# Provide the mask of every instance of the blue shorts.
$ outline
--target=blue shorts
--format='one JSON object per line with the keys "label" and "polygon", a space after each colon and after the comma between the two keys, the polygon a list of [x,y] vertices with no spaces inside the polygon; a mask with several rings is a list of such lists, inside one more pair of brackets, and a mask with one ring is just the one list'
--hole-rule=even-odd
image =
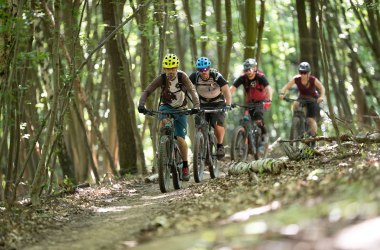
{"label": "blue shorts", "polygon": [[[183,114],[172,114],[174,115],[170,115],[174,118],[174,125],[175,131],[174,135],[177,136],[181,137],[185,139],[185,137],[187,134],[187,122],[188,116]],[[159,107],[159,111],[178,111],[178,109],[175,109],[167,105],[163,105]],[[169,115],[161,114],[160,116],[160,120],[162,120],[168,117],[169,117]]]}

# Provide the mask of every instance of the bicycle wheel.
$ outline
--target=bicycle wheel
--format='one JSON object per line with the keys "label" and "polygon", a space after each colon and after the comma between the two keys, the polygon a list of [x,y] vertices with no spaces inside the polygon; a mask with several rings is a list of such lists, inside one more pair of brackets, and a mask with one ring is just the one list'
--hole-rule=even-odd
{"label": "bicycle wheel", "polygon": [[234,130],[232,139],[231,148],[231,160],[238,161],[243,161],[247,158],[248,148],[247,142],[245,134],[245,130],[244,127],[240,126]]}
{"label": "bicycle wheel", "polygon": [[179,150],[179,148],[176,140],[174,143],[174,158],[171,165],[171,169],[173,185],[175,189],[180,189],[182,186],[182,168],[181,163],[182,165],[182,160]]}
{"label": "bicycle wheel", "polygon": [[[301,139],[303,135],[304,131],[303,125],[301,119],[298,117],[293,117],[292,123],[290,136],[290,140],[292,140]],[[293,146],[298,147],[300,143],[298,140],[297,142],[294,142],[290,144]]]}
{"label": "bicycle wheel", "polygon": [[253,137],[255,141],[255,143],[254,144],[256,149],[254,155],[255,160],[261,159],[264,158],[264,146],[261,130],[260,128],[256,127],[255,129],[255,133]]}
{"label": "bicycle wheel", "polygon": [[217,158],[217,141],[216,137],[212,132],[211,138],[209,138],[209,146],[210,148],[211,162],[208,163],[210,175],[211,178],[215,178],[219,177],[219,164],[220,164]]}
{"label": "bicycle wheel", "polygon": [[169,136],[165,135],[164,135],[160,137],[159,149],[158,162],[159,186],[162,193],[165,193],[169,191],[170,181],[170,174],[171,170],[170,165],[170,140]]}
{"label": "bicycle wheel", "polygon": [[195,138],[193,152],[193,167],[194,181],[198,183],[203,180],[204,169],[205,163],[205,140],[204,136],[202,132],[198,131]]}

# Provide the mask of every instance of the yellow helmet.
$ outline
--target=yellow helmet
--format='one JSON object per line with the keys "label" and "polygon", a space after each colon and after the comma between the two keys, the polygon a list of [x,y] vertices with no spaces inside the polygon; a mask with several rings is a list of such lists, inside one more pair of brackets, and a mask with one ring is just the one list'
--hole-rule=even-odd
{"label": "yellow helmet", "polygon": [[163,68],[174,68],[179,66],[179,61],[178,57],[174,54],[167,54],[164,58],[162,64]]}

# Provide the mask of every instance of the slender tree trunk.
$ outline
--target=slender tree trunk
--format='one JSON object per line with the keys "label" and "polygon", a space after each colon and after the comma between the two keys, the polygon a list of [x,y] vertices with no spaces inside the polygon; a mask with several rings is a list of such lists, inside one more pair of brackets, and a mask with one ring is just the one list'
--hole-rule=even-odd
{"label": "slender tree trunk", "polygon": [[258,33],[257,44],[256,59],[258,63],[259,64],[260,64],[261,58],[261,47],[263,34],[264,30],[265,16],[265,2],[266,1],[262,0],[260,2],[260,19],[258,25]]}
{"label": "slender tree trunk", "polygon": [[184,11],[186,15],[188,23],[188,25],[190,33],[190,39],[191,57],[191,64],[194,65],[198,56],[197,47],[196,36],[194,27],[192,19],[191,14],[189,3],[190,2],[186,0],[182,0]]}
{"label": "slender tree trunk", "polygon": [[[111,67],[111,76],[112,74],[111,89],[113,95],[114,95],[116,107],[116,112],[117,130],[119,147],[120,173],[123,175],[127,173],[133,174],[137,174],[137,150],[136,141],[134,140],[133,129],[131,125],[131,119],[134,113],[131,109],[135,108],[130,105],[130,100],[127,92],[122,65],[124,65],[119,55],[123,55],[124,51],[120,51],[116,39],[111,39],[106,44],[107,53],[109,56]],[[116,24],[115,21],[116,14],[114,8],[115,7],[114,3],[105,0],[101,0],[104,21],[107,25],[105,31],[107,35],[113,30]]]}
{"label": "slender tree trunk", "polygon": [[312,50],[310,42],[311,41],[309,29],[308,30],[307,24],[306,9],[305,0],[296,0],[297,17],[298,21],[298,30],[300,45],[300,61],[303,61],[312,62]]}
{"label": "slender tree trunk", "polygon": [[255,56],[256,48],[257,30],[256,9],[256,4],[255,0],[246,0],[245,3],[245,30],[246,32],[244,54],[244,58],[252,58]]}
{"label": "slender tree trunk", "polygon": [[206,39],[207,35],[207,24],[206,7],[206,0],[201,0],[201,33],[202,37],[201,42],[201,55],[206,55],[206,51],[207,41],[209,39]]}
{"label": "slender tree trunk", "polygon": [[[319,55],[320,55],[320,47],[318,35],[318,25],[317,21],[318,5],[318,1],[313,0],[309,0],[310,6],[310,33],[311,55],[311,61],[310,61],[312,69],[313,75],[317,77],[318,78],[320,78]],[[325,21],[328,22],[328,20]]]}
{"label": "slender tree trunk", "polygon": [[231,1],[229,0],[225,0],[226,23],[226,34],[227,38],[225,47],[224,52],[224,59],[221,72],[225,79],[228,79],[229,67],[231,54],[233,43],[232,19],[231,6]]}
{"label": "slender tree trunk", "polygon": [[224,68],[224,60],[223,55],[224,57],[223,50],[223,37],[224,33],[222,30],[222,13],[221,2],[220,0],[216,1],[214,0],[213,2],[215,17],[215,22],[217,34],[217,45],[218,65],[218,69],[223,70]]}
{"label": "slender tree trunk", "polygon": [[46,161],[51,143],[53,142],[53,130],[55,123],[56,118],[58,111],[58,102],[59,98],[58,94],[60,79],[59,56],[60,22],[59,16],[60,5],[60,1],[56,1],[55,4],[54,26],[53,49],[52,57],[53,67],[53,85],[54,93],[52,103],[52,111],[50,119],[48,125],[46,135],[46,139],[44,144],[40,161],[37,167],[37,169],[31,188],[31,201],[34,206],[40,206],[40,194],[42,189],[42,185],[45,177],[46,167]]}
{"label": "slender tree trunk", "polygon": [[322,61],[322,66],[324,85],[326,92],[326,96],[327,102],[329,109],[330,116],[335,132],[337,138],[340,138],[340,134],[335,117],[334,109],[332,105],[331,97],[330,93],[329,84],[328,74],[329,70],[328,63],[328,59],[326,47],[326,41],[324,35],[323,26],[323,22],[325,21],[323,9],[324,6],[323,3],[320,3],[319,10],[319,37],[321,41],[322,49],[321,47]]}

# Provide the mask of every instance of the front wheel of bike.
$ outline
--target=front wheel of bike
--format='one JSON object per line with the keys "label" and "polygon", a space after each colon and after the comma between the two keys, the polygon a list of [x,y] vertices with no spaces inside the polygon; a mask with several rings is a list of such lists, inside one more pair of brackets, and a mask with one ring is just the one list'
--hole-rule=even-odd
{"label": "front wheel of bike", "polygon": [[256,128],[255,131],[256,131],[254,137],[255,143],[254,144],[256,149],[254,155],[255,160],[259,160],[260,159],[265,158],[265,146],[263,140],[262,133],[260,128]]}
{"label": "front wheel of bike", "polygon": [[182,159],[180,154],[178,145],[176,141],[174,143],[174,155],[173,164],[171,164],[171,171],[172,175],[173,185],[175,189],[180,189],[182,186]]}
{"label": "front wheel of bike", "polygon": [[215,178],[219,177],[219,164],[220,164],[217,157],[217,141],[216,136],[212,133],[209,139],[209,143],[211,160],[208,165],[209,167],[210,176],[211,178]]}
{"label": "front wheel of bike", "polygon": [[[302,139],[304,132],[303,125],[301,119],[298,117],[293,117],[292,123],[290,136],[290,140],[293,140]],[[297,141],[290,144],[293,146],[298,147],[300,143],[301,142]]]}
{"label": "front wheel of bike", "polygon": [[162,193],[165,193],[169,191],[170,181],[170,174],[171,170],[170,163],[170,140],[169,136],[165,135],[164,135],[160,137],[159,147],[158,164],[158,174],[159,186]]}
{"label": "front wheel of bike", "polygon": [[247,140],[245,131],[244,127],[240,126],[234,130],[232,139],[231,148],[231,160],[236,161],[243,161],[247,158],[248,148]]}
{"label": "front wheel of bike", "polygon": [[194,178],[195,182],[199,183],[203,178],[205,162],[205,139],[203,133],[199,131],[196,134],[193,151],[193,170]]}

